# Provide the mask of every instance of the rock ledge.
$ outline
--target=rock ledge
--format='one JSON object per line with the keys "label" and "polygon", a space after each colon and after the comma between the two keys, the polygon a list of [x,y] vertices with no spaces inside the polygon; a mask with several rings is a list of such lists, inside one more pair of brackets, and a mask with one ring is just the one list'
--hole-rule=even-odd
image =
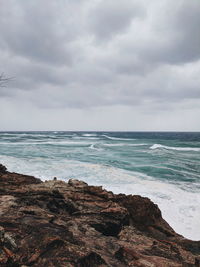
{"label": "rock ledge", "polygon": [[0,266],[23,267],[27,266],[86,267],[95,267],[114,266],[118,267],[133,266],[147,267],[184,266],[200,266],[200,242],[188,240],[176,233],[163,218],[159,209],[150,199],[139,196],[126,195],[122,194],[116,195],[96,186],[90,186],[84,182],[70,179],[67,183],[55,179],[47,182],[42,182],[38,179],[31,176],[8,172],[4,166],[0,164]]}

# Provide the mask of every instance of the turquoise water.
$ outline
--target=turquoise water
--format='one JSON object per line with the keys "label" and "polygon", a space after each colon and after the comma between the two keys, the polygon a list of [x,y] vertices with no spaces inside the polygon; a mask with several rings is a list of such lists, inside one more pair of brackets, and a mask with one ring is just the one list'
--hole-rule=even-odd
{"label": "turquoise water", "polygon": [[91,184],[98,185],[102,185],[107,189],[111,190],[117,193],[121,192],[129,194],[138,194],[149,197],[161,208],[164,217],[176,231],[191,239],[200,240],[200,231],[199,227],[200,211],[200,133],[177,133],[111,132],[0,132],[0,162],[6,165],[10,171],[20,172],[37,176],[44,180],[51,179],[56,176],[60,179],[67,180],[70,178],[82,179]]}

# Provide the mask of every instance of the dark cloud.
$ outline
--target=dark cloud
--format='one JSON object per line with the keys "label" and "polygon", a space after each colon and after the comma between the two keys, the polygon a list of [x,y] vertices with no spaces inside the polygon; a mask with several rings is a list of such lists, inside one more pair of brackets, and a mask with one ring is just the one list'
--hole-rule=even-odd
{"label": "dark cloud", "polygon": [[0,44],[2,49],[9,50],[12,55],[19,55],[33,61],[49,64],[58,65],[63,64],[67,65],[72,63],[72,55],[75,56],[71,42],[78,38],[79,30],[78,25],[74,25],[70,18],[70,12],[74,11],[71,7],[75,8],[72,3],[72,7],[68,4],[63,6],[62,1],[57,3],[53,1],[25,1],[23,4],[16,1],[7,0],[9,1],[4,1],[4,5],[0,12],[0,20],[1,40]]}
{"label": "dark cloud", "polygon": [[[10,108],[9,113],[13,115],[13,121],[18,107],[22,111],[21,105],[31,109],[34,114],[49,112],[59,114],[68,112],[82,120],[82,115],[78,112],[93,112],[94,120],[97,125],[99,113],[104,114],[105,125],[109,125],[108,121],[115,117],[115,111],[119,116],[120,110],[128,116],[128,111],[138,115],[138,119],[134,116],[138,126],[141,117],[146,123],[149,119],[147,114],[160,114],[167,117],[167,112],[174,112],[174,118],[178,118],[180,108],[187,107],[188,114],[199,114],[192,104],[197,107],[200,102],[200,36],[199,32],[200,18],[200,1],[176,0],[157,0],[153,1],[143,0],[75,0],[61,1],[45,0],[41,1],[37,0],[22,1],[14,0],[2,0],[0,12],[0,59],[1,65],[0,72],[4,72],[8,76],[15,78],[8,83],[6,88],[0,88],[1,111],[5,114],[9,114],[6,106]],[[108,110],[112,116],[108,116],[101,110]],[[157,122],[161,121],[160,116]]]}

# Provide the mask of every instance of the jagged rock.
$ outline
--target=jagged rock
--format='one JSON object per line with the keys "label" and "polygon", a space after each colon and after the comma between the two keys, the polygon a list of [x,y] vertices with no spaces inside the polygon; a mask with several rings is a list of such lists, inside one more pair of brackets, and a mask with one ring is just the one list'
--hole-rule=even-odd
{"label": "jagged rock", "polygon": [[7,169],[4,165],[0,164],[0,174],[5,174],[7,171]]}
{"label": "jagged rock", "polygon": [[114,266],[118,267],[137,266],[165,267],[170,266],[199,266],[200,252],[200,242],[187,240],[175,232],[162,217],[161,211],[150,199],[138,196],[120,194],[116,195],[96,186],[89,186],[85,182],[72,179],[67,183],[57,180],[43,182],[33,177],[4,171],[0,176],[0,266],[4,267],[9,266],[30,266],[81,267]]}

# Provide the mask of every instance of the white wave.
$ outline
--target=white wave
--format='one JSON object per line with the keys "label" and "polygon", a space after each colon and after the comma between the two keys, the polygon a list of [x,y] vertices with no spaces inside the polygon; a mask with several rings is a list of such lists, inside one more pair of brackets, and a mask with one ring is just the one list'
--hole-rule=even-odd
{"label": "white wave", "polygon": [[18,134],[13,134],[14,136],[21,137],[45,137],[50,136],[48,134],[44,134],[34,133],[36,134],[30,133],[16,133]]}
{"label": "white wave", "polygon": [[94,134],[84,134],[81,136],[88,137],[94,137],[98,135]]}
{"label": "white wave", "polygon": [[184,151],[198,151],[196,152],[200,151],[200,148],[188,147],[174,147],[166,146],[159,144],[155,144],[151,146],[150,149],[163,149],[161,148],[169,150]]}
{"label": "white wave", "polygon": [[93,137],[91,136],[92,137],[86,136],[75,136],[73,137],[72,138],[72,139],[79,140],[99,140],[101,139],[97,137]]}
{"label": "white wave", "polygon": [[61,141],[55,142],[57,141],[53,142],[55,141],[49,141],[45,143],[44,141],[44,144],[48,143],[46,144],[59,145],[82,145],[86,146],[85,145],[89,146],[91,143],[82,141],[78,142],[80,141]]}
{"label": "white wave", "polygon": [[96,144],[91,144],[89,148],[94,150],[101,151],[103,149],[99,148],[98,148],[94,145]]}
{"label": "white wave", "polygon": [[132,147],[136,146],[134,147],[140,146],[144,146],[148,144],[141,144],[143,143],[139,144],[132,144],[122,143],[118,143],[116,144],[104,144],[102,145],[110,147],[123,146],[134,146]]}
{"label": "white wave", "polygon": [[[9,139],[7,138],[12,139],[10,138],[15,139],[19,139],[24,138],[29,139],[42,138],[40,139],[51,138],[56,138],[55,134],[51,133],[47,134],[42,134],[34,133],[36,134],[30,133],[21,133],[13,134],[15,133],[9,134],[4,134],[0,133],[0,138]],[[69,137],[67,136],[71,137],[73,135],[65,135],[65,136]]]}
{"label": "white wave", "polygon": [[131,139],[131,141],[136,139],[122,138],[113,137],[106,135],[101,135],[103,136],[107,138],[107,139],[114,140],[119,140],[130,141]]}
{"label": "white wave", "polygon": [[[72,135],[68,134],[63,134],[60,136],[65,137],[73,137],[75,135],[70,134]],[[58,136],[52,135],[48,136],[50,137],[53,138],[51,137],[58,138]],[[60,135],[59,131],[58,134],[59,135]]]}
{"label": "white wave", "polygon": [[11,133],[13,132],[9,133],[5,132],[0,132],[0,136],[8,135],[9,136],[23,135],[25,134],[20,133],[22,134],[18,133],[13,133],[15,132]]}
{"label": "white wave", "polygon": [[100,140],[100,138],[96,137],[83,137],[79,139],[88,140]]}
{"label": "white wave", "polygon": [[0,145],[27,145],[34,144],[36,143],[32,143],[28,142],[30,143],[20,142],[14,142],[16,143],[12,142],[0,142]]}
{"label": "white wave", "polygon": [[40,142],[14,142],[16,143],[12,142],[0,142],[0,145],[12,145],[10,146],[15,145],[15,146],[26,145],[49,145],[47,144],[54,145],[85,145],[83,146],[88,145],[92,144],[87,142],[81,141],[82,142],[74,141],[42,141]]}

